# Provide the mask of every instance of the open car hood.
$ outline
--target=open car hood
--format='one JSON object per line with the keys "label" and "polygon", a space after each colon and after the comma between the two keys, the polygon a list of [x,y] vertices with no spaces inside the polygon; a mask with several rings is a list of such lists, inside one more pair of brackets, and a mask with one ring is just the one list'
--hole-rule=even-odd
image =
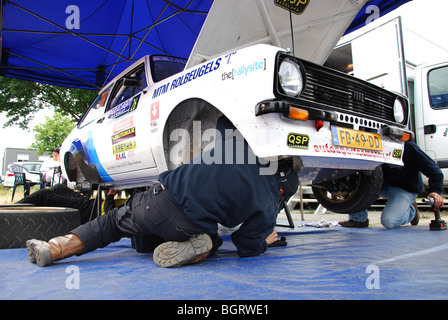
{"label": "open car hood", "polygon": [[[299,0],[295,1],[281,0],[215,0],[193,49],[186,67],[191,67],[227,52],[256,44],[269,44],[290,50],[296,56],[319,64],[323,64],[334,47],[349,26],[360,10],[368,0]],[[293,3],[290,11],[288,7],[289,2]],[[293,38],[291,34],[291,23],[293,31]]]}

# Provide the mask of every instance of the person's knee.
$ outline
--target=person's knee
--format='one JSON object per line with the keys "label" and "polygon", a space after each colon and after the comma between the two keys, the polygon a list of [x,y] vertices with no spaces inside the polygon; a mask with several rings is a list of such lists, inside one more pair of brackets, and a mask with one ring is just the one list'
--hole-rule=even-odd
{"label": "person's knee", "polygon": [[402,224],[396,223],[398,222],[394,220],[387,217],[382,216],[381,219],[381,224],[387,229],[392,229],[397,228]]}

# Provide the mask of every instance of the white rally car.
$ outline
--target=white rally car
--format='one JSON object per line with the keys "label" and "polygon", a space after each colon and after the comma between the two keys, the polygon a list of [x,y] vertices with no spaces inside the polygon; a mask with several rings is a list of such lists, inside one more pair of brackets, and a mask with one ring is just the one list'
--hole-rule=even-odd
{"label": "white rally car", "polygon": [[[214,130],[218,117],[224,115],[234,124],[258,157],[272,160],[281,157],[293,157],[301,165],[300,179],[313,181],[313,191],[320,203],[335,212],[355,212],[366,208],[375,200],[382,185],[381,164],[402,165],[403,140],[410,136],[406,128],[409,116],[409,106],[406,98],[350,76],[296,57],[280,47],[263,44],[256,44],[218,55],[202,63],[185,68],[187,60],[157,55],[143,57],[105,86],[61,147],[61,157],[68,180],[76,183],[123,189],[147,186],[155,182],[159,173],[176,167],[191,160],[205,149],[213,146]],[[273,5],[270,12],[283,9]],[[346,28],[348,21],[339,28]],[[340,38],[334,37],[332,44]]]}

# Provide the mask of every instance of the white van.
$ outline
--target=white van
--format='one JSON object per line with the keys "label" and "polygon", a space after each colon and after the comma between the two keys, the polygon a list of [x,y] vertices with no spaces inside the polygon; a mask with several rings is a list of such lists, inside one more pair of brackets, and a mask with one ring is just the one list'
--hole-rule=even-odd
{"label": "white van", "polygon": [[416,140],[421,149],[425,151],[438,165],[442,170],[444,174],[444,188],[448,188],[448,60],[443,62],[420,65],[415,69],[414,80],[414,110],[414,117]]}
{"label": "white van", "polygon": [[[365,27],[341,38],[325,65],[350,74],[389,90],[403,94],[409,98],[410,106],[410,120],[407,127],[414,133],[415,143],[437,163],[444,173],[444,188],[448,189],[448,56],[444,59],[440,52],[431,57],[431,52],[427,52],[429,63],[420,64],[407,60],[406,55],[413,56],[413,52],[406,52],[405,37],[407,31],[401,26],[401,16],[386,21],[378,19]],[[424,184],[428,185],[426,176],[422,176]]]}

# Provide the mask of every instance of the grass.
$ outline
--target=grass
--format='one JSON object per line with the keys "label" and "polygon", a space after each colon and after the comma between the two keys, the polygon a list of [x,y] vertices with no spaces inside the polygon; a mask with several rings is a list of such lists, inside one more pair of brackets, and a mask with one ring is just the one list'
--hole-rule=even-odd
{"label": "grass", "polygon": [[[15,192],[14,199],[15,200],[11,201],[12,193],[13,188],[6,187],[1,184],[0,185],[0,204],[9,204],[14,203],[19,200],[23,198],[24,194],[24,190],[22,186],[17,187]],[[39,186],[36,185],[31,188],[31,193],[39,189]]]}

